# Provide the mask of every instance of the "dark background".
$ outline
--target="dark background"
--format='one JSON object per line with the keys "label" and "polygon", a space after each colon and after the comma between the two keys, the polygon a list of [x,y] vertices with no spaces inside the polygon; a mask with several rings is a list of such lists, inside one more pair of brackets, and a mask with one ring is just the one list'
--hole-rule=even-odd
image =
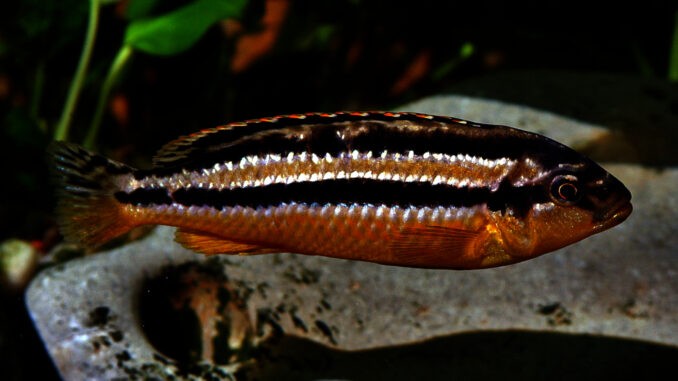
{"label": "dark background", "polygon": [[[639,142],[636,155],[603,159],[635,162],[658,167],[676,164],[678,156],[671,152],[676,144],[678,111],[677,83],[668,77],[670,56],[675,49],[678,5],[675,1],[646,1],[642,3],[610,3],[605,6],[588,1],[527,1],[521,2],[420,0],[413,2],[350,0],[251,0],[241,21],[213,26],[192,48],[178,55],[161,57],[137,53],[110,97],[96,149],[113,158],[138,166],[148,165],[153,152],[164,143],[180,135],[236,120],[298,112],[356,109],[390,109],[431,94],[456,93],[492,98],[534,106],[617,129]],[[53,193],[48,185],[44,153],[62,109],[81,50],[87,19],[87,0],[22,0],[0,6],[0,159],[2,163],[2,184],[0,194],[0,239],[21,238],[44,253],[60,240],[52,215]],[[57,378],[25,312],[21,290],[2,290],[0,302],[0,375],[7,380]],[[99,31],[90,68],[71,128],[71,141],[80,142],[87,132],[107,69],[123,39],[125,1],[102,8]],[[163,1],[158,13],[175,9],[188,1]],[[262,52],[252,58],[248,51]]]}

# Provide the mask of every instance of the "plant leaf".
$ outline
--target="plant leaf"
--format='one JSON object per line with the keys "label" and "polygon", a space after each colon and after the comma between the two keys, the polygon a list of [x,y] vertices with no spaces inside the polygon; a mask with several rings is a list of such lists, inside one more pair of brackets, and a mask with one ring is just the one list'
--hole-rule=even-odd
{"label": "plant leaf", "polygon": [[158,2],[158,0],[130,0],[127,5],[125,12],[125,17],[130,20],[138,19],[149,15],[150,12],[155,6]]}
{"label": "plant leaf", "polygon": [[155,55],[171,55],[179,53],[191,47],[206,31],[211,25],[220,20],[228,18],[235,18],[240,16],[248,0],[197,0],[172,12],[153,18],[142,18],[131,22],[126,31],[125,38],[125,44],[129,45],[138,50]]}

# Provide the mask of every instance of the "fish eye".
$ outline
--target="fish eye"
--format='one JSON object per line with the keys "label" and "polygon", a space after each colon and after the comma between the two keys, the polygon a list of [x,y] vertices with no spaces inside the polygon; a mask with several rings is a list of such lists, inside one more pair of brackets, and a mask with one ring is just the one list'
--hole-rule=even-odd
{"label": "fish eye", "polygon": [[573,175],[559,175],[554,177],[551,183],[550,192],[551,199],[557,203],[565,205],[571,205],[577,202],[581,197],[581,193],[579,186],[578,179]]}

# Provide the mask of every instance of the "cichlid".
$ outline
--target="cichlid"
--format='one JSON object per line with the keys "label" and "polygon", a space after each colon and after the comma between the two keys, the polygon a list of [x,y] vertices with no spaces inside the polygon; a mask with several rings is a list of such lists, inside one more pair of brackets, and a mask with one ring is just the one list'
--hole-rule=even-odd
{"label": "cichlid", "polygon": [[454,118],[413,113],[377,112],[338,112],[289,115],[245,121],[207,129],[170,142],[157,153],[152,169],[136,169],[92,153],[72,143],[56,142],[49,149],[59,200],[56,213],[65,239],[93,248],[140,225],[155,224],[177,226],[176,241],[188,248],[204,254],[252,254],[290,252],[413,267],[459,269],[488,268],[522,261],[560,248],[622,223],[632,211],[631,194],[623,184],[593,161],[567,147],[544,136],[509,127],[475,123]]}

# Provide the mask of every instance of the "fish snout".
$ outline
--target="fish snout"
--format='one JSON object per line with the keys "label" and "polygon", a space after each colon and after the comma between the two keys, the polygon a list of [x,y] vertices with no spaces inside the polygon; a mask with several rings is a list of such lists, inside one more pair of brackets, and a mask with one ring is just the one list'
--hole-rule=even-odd
{"label": "fish snout", "polygon": [[597,222],[596,227],[596,231],[602,231],[615,226],[626,220],[631,213],[633,209],[630,198],[624,197],[620,197],[610,207],[594,215],[594,220]]}

